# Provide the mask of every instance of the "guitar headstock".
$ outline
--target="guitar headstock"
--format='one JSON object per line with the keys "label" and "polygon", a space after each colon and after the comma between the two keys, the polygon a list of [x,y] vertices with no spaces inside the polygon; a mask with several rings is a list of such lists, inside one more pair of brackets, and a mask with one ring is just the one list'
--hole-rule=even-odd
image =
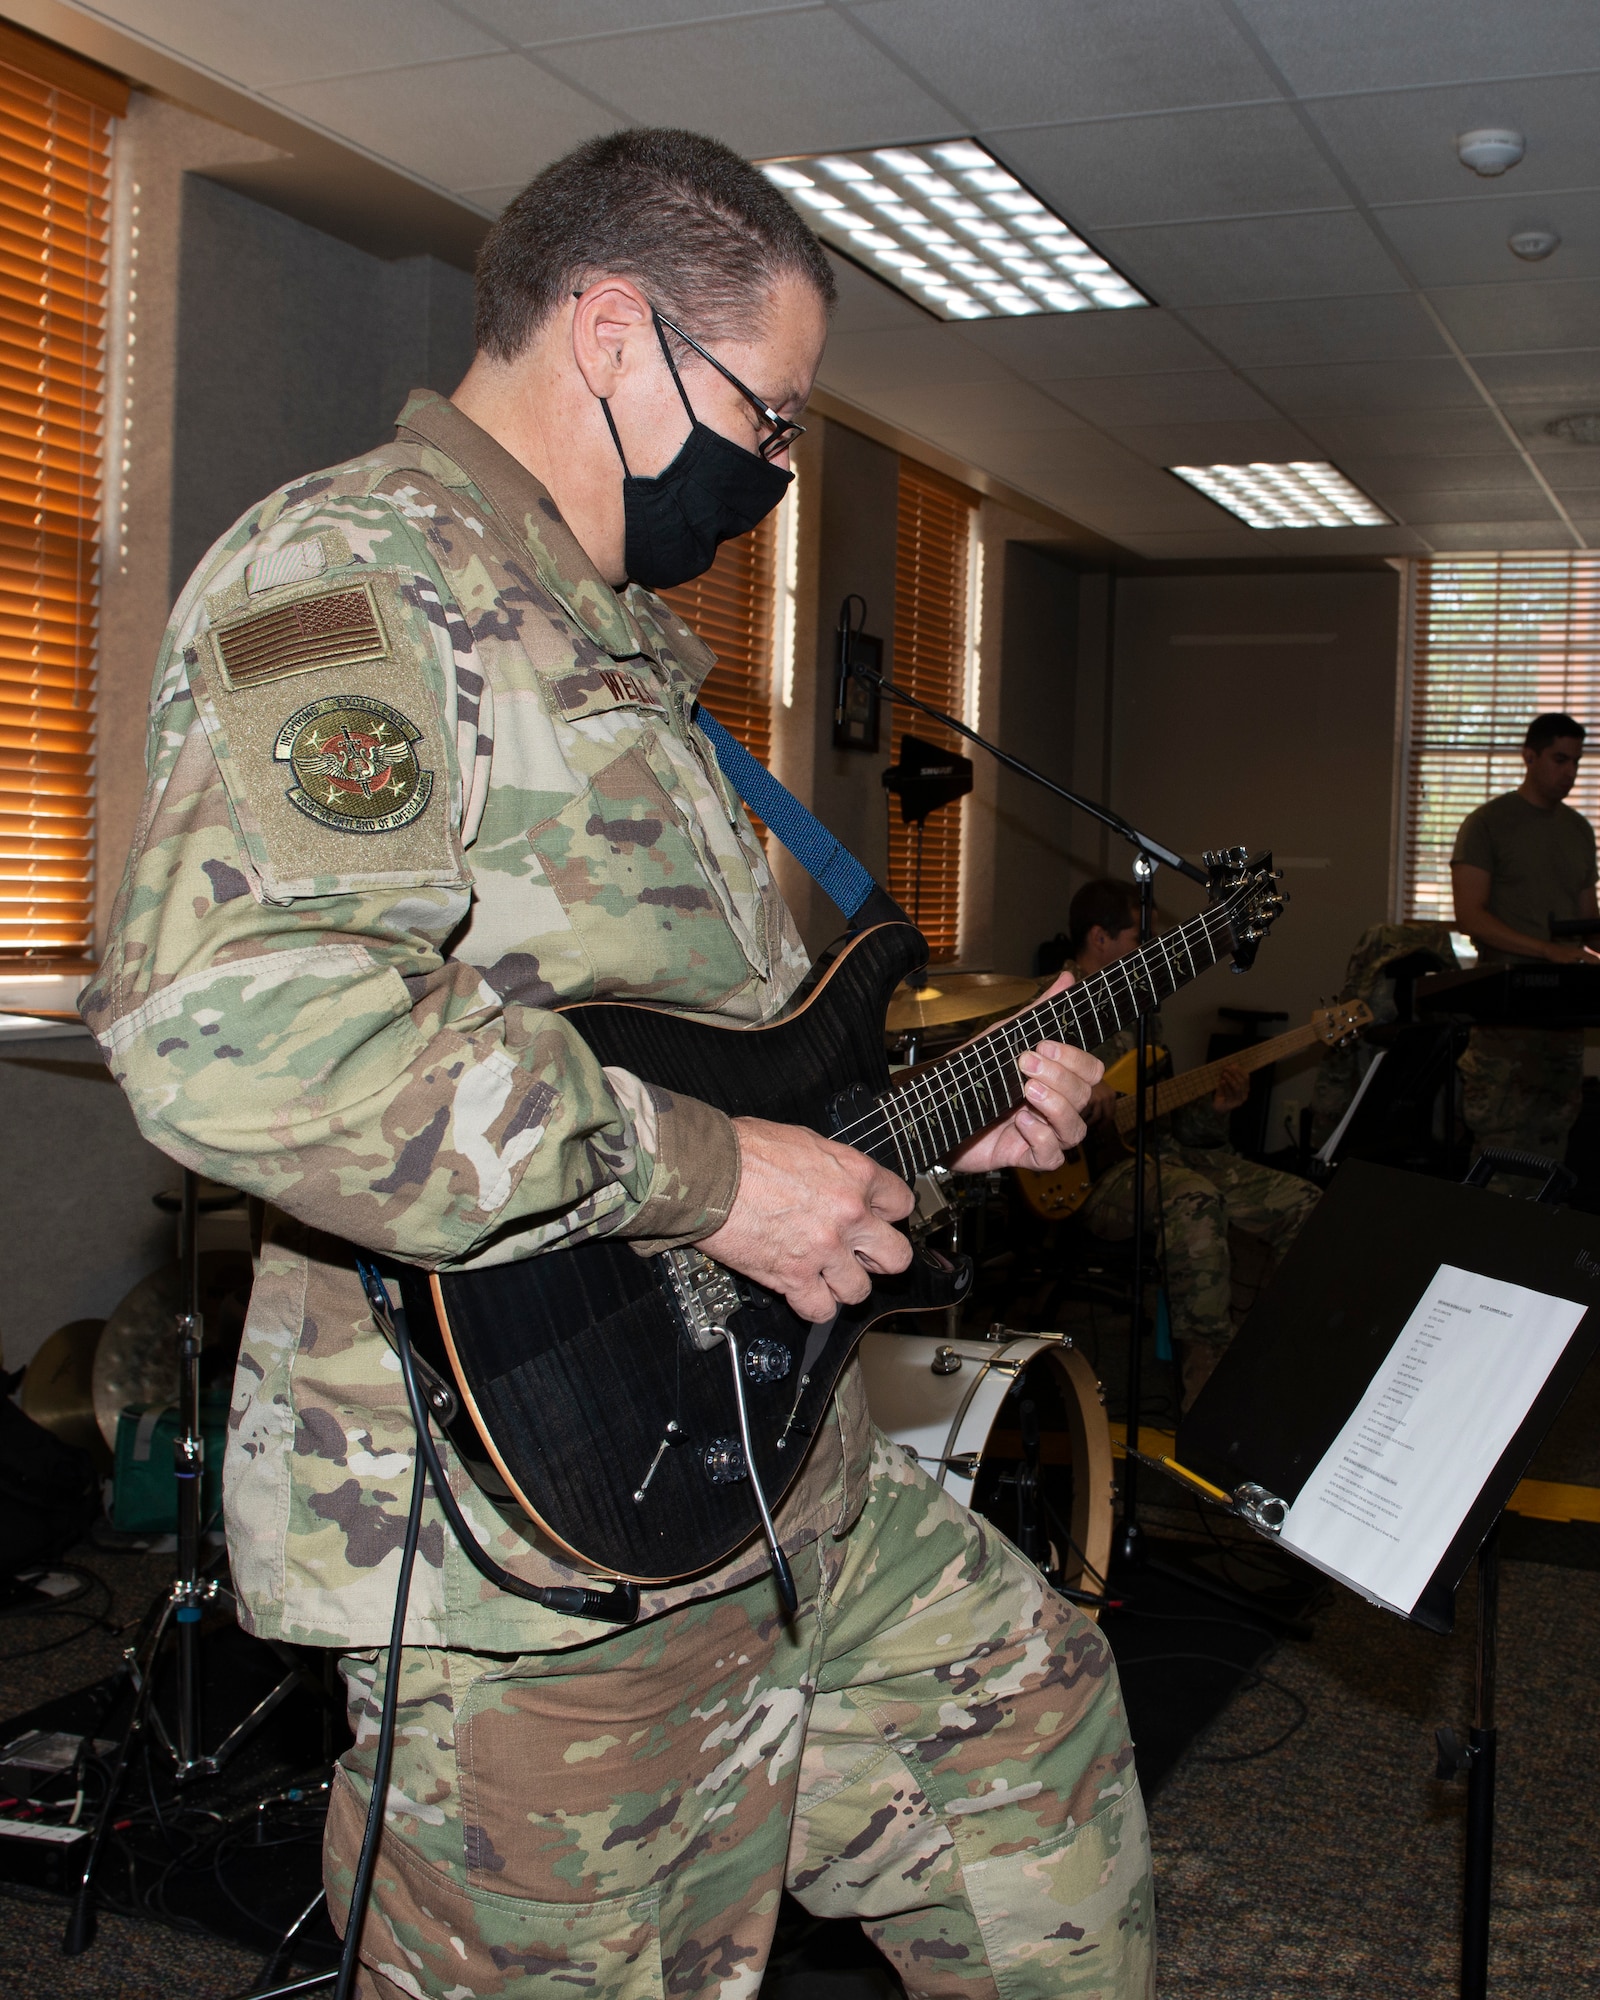
{"label": "guitar headstock", "polygon": [[1280,913],[1288,898],[1278,885],[1279,877],[1273,868],[1270,851],[1251,857],[1243,847],[1205,852],[1202,857],[1208,872],[1212,902],[1226,909],[1234,941],[1233,970],[1243,972],[1252,965],[1260,942]]}
{"label": "guitar headstock", "polygon": [[1352,1037],[1373,1020],[1372,1009],[1364,1002],[1354,999],[1339,1001],[1313,1010],[1312,1021],[1320,1038],[1330,1046],[1337,1046]]}

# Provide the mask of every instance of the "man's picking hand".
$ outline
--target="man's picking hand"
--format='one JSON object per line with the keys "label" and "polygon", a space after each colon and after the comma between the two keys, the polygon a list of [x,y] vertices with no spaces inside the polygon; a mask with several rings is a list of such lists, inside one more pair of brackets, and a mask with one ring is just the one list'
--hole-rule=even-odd
{"label": "man's picking hand", "polygon": [[[949,1157],[948,1164],[960,1172],[979,1172],[1013,1165],[1048,1172],[1061,1165],[1066,1150],[1081,1143],[1085,1135],[1085,1115],[1095,1087],[1103,1076],[1103,1065],[1078,1047],[1045,1041],[1023,1055],[1018,1065],[1025,1079],[1025,1104],[979,1134]],[[1071,974],[1064,974],[1040,1000],[1052,997],[1073,984]]]}
{"label": "man's picking hand", "polygon": [[899,1272],[911,1261],[911,1242],[891,1225],[910,1214],[915,1200],[907,1184],[863,1154],[799,1127],[742,1117],[733,1120],[740,1148],[742,1174],[727,1222],[697,1245],[707,1255],[783,1297],[798,1316],[813,1323],[829,1320],[842,1304],[858,1303],[869,1295],[872,1276]]}

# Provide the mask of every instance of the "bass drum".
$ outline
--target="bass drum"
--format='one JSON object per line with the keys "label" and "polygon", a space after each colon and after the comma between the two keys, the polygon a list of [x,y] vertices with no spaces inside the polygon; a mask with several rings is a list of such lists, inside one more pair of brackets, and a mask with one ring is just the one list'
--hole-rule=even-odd
{"label": "bass drum", "polygon": [[1028,1558],[1067,1588],[1101,1595],[1113,1536],[1113,1478],[1110,1433],[1097,1378],[1087,1359],[1063,1335],[1006,1333],[992,1340],[949,1340],[888,1333],[867,1333],[859,1348],[871,1415],[881,1430],[910,1453],[942,1488],[999,1527]]}

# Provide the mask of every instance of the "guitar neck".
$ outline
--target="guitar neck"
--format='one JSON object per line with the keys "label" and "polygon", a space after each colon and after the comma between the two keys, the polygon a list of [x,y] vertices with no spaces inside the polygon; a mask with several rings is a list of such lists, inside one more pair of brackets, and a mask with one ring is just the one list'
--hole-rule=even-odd
{"label": "guitar neck", "polygon": [[1021,1055],[1045,1040],[1091,1049],[1137,1021],[1234,949],[1233,920],[1245,901],[1242,890],[1113,965],[1047,999],[892,1086],[834,1137],[876,1158],[910,1180],[1022,1103],[1025,1079],[1017,1064]]}
{"label": "guitar neck", "polygon": [[[1310,1046],[1320,1038],[1319,1030],[1313,1022],[1262,1043],[1254,1044],[1230,1056],[1203,1065],[1151,1087],[1147,1093],[1147,1115],[1153,1120],[1213,1092],[1224,1069],[1230,1067],[1250,1073]],[[1137,1118],[1137,1091],[1115,1104],[1115,1123],[1120,1136],[1127,1137],[1133,1132]]]}

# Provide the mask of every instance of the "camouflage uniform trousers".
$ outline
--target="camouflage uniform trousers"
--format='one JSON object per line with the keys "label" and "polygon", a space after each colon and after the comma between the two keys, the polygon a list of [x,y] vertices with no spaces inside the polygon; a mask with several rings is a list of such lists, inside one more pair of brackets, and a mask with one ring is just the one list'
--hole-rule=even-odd
{"label": "camouflage uniform trousers", "polygon": [[[770,1577],[572,1650],[509,1658],[405,1648],[388,1816],[362,1948],[362,2000],[471,2000],[577,1992],[609,2000],[692,1994],[755,2000],[785,1885],[816,1916],[858,1916],[914,1996],[1151,2000],[1154,1956],[1148,1833],[1115,1669],[1105,1639],[986,1523],[965,1511],[880,1435],[865,1509],[851,1531],[795,1555],[802,1609],[792,1630],[781,1622]],[[365,1810],[387,1655],[367,1652],[344,1660],[357,1742],[336,1778],[324,1854],[331,1909],[343,1929]]]}
{"label": "camouflage uniform trousers", "polygon": [[1578,1116],[1582,1100],[1584,1038],[1582,1030],[1542,1030],[1475,1028],[1457,1065],[1463,1082],[1463,1114],[1474,1139],[1474,1155],[1489,1147],[1525,1151],[1560,1163],[1564,1159],[1569,1134]]}
{"label": "camouflage uniform trousers", "polygon": [[[1264,1242],[1276,1265],[1317,1203],[1320,1191],[1305,1179],[1248,1162],[1231,1147],[1182,1147],[1164,1140],[1147,1166],[1147,1211],[1153,1223],[1159,1209],[1173,1337],[1218,1349],[1232,1341],[1230,1226]],[[1133,1161],[1120,1162],[1093,1187],[1083,1212],[1090,1231],[1104,1241],[1125,1241],[1132,1233]]]}

